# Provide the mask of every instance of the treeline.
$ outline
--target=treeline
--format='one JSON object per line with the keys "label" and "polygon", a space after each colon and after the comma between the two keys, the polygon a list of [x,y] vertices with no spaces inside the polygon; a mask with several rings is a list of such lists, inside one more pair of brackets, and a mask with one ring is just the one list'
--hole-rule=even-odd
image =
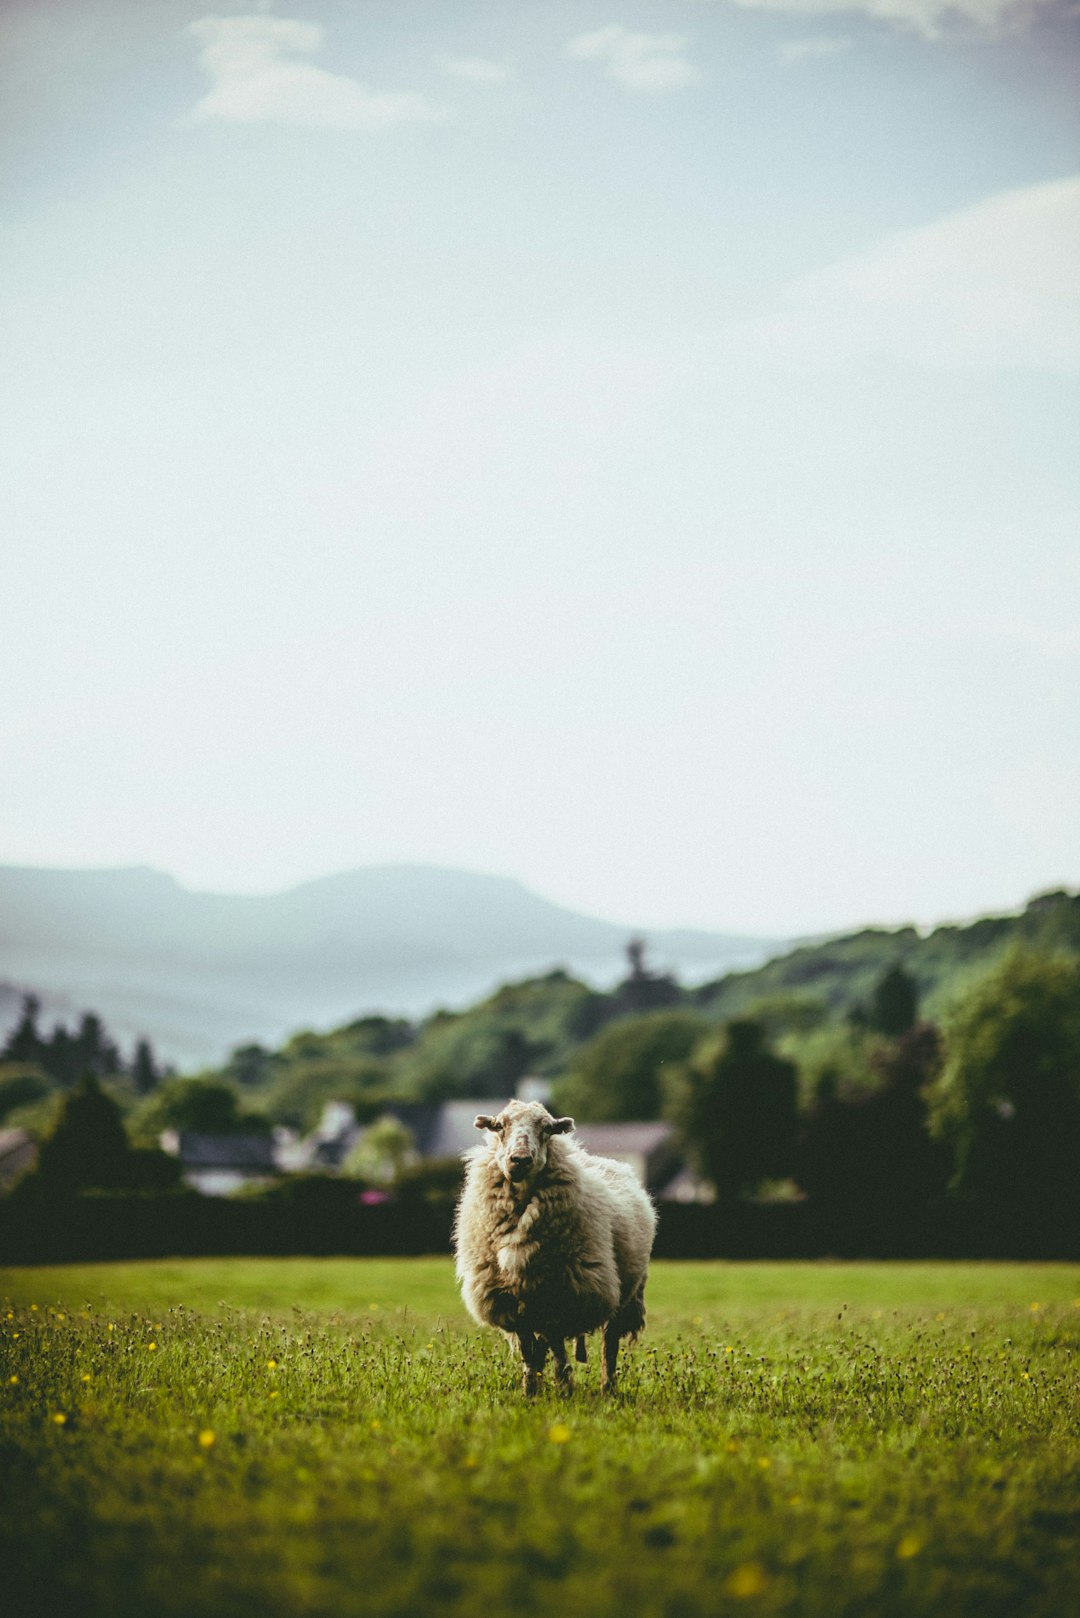
{"label": "treeline", "polygon": [[116,1041],[109,1034],[99,1016],[93,1012],[84,1012],[74,1032],[58,1021],[47,1036],[39,1030],[40,1001],[36,995],[28,994],[23,999],[20,1017],[0,1052],[0,1063],[34,1065],[61,1086],[70,1087],[89,1074],[99,1079],[129,1077],[136,1094],[145,1095],[159,1084],[166,1070],[159,1066],[151,1043],[146,1037],[136,1040],[130,1059],[125,1060]]}
{"label": "treeline", "polygon": [[[132,1144],[149,1149],[166,1128],[216,1132],[314,1128],[327,1101],[348,1101],[362,1122],[375,1121],[394,1101],[505,1100],[531,1075],[549,1083],[552,1106],[585,1122],[667,1119],[675,1126],[691,1169],[724,1210],[812,1206],[816,1237],[837,1250],[857,1231],[929,1230],[948,1205],[989,1209],[1005,1228],[1031,1232],[1033,1248],[1067,1245],[1080,1218],[1080,898],[1062,892],[1034,899],[1021,915],[932,932],[872,930],[796,950],[760,969],[691,988],[648,966],[641,941],[630,942],[625,979],[610,991],[597,991],[561,970],[505,987],[477,1006],[416,1022],[370,1015],[328,1032],[301,1031],[276,1052],[254,1044],[237,1048],[222,1069],[179,1080],[153,1068],[153,1082],[137,1078],[135,1057],[118,1077],[105,1072],[114,1050],[96,1018],[84,1017],[77,1034],[92,1057],[82,1070],[114,1105]],[[7,1043],[0,1071],[0,1115],[7,1085],[36,1073],[54,1097],[70,1084],[46,1065],[63,1043],[39,1035],[30,1005]],[[11,1110],[8,1121],[36,1122],[45,1137],[56,1119],[39,1105]]]}

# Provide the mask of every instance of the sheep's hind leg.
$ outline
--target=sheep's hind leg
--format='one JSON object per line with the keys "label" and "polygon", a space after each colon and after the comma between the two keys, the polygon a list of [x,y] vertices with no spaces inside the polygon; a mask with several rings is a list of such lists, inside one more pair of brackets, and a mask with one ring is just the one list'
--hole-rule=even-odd
{"label": "sheep's hind leg", "polygon": [[601,1393],[613,1395],[617,1390],[617,1381],[616,1368],[620,1337],[615,1321],[608,1321],[603,1330],[601,1380]]}
{"label": "sheep's hind leg", "polygon": [[559,1391],[568,1396],[573,1393],[574,1385],[572,1368],[568,1360],[566,1343],[559,1337],[551,1341],[550,1346],[556,1370],[556,1378]]}
{"label": "sheep's hind leg", "polygon": [[547,1343],[530,1332],[517,1334],[523,1363],[523,1391],[528,1396],[533,1396],[538,1392],[542,1373],[548,1350]]}
{"label": "sheep's hind leg", "polygon": [[575,1341],[575,1358],[577,1362],[582,1364],[587,1363],[587,1340],[585,1334],[579,1334]]}

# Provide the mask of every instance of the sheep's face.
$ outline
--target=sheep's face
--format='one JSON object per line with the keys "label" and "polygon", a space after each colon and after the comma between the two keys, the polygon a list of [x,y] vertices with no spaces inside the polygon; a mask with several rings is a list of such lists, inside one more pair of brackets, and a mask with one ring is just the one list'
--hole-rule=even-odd
{"label": "sheep's face", "polygon": [[489,1146],[500,1171],[506,1179],[519,1186],[526,1186],[541,1173],[547,1162],[549,1141],[552,1135],[566,1133],[573,1129],[574,1121],[570,1117],[554,1118],[541,1103],[511,1101],[497,1116],[479,1115],[474,1122],[476,1127],[490,1132]]}

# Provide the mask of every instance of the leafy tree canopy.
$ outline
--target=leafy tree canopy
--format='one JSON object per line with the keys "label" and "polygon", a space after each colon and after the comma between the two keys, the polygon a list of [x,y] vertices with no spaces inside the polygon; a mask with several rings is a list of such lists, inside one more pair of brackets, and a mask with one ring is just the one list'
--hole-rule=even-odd
{"label": "leafy tree canopy", "polygon": [[684,1062],[702,1037],[709,1032],[709,1024],[700,1014],[685,1008],[622,1018],[601,1029],[575,1056],[565,1079],[558,1085],[555,1098],[558,1108],[586,1122],[629,1121],[654,1119],[660,1116],[666,1104],[666,1079],[675,1066]]}
{"label": "leafy tree canopy", "polygon": [[722,1198],[733,1199],[751,1192],[762,1180],[788,1178],[795,1164],[797,1073],[793,1064],[769,1050],[763,1027],[751,1019],[738,1019],[699,1046],[681,1076],[675,1108],[690,1153]]}
{"label": "leafy tree canopy", "polygon": [[945,1062],[931,1093],[931,1127],[954,1151],[954,1188],[964,1195],[1008,1203],[1058,1205],[1075,1213],[1080,1190],[1080,960],[1016,949],[962,998],[947,1021]]}
{"label": "leafy tree canopy", "polygon": [[269,1126],[261,1115],[241,1112],[237,1091],[228,1084],[208,1078],[177,1079],[164,1083],[137,1112],[133,1124],[140,1138],[155,1140],[163,1131],[172,1130],[211,1134],[225,1134],[260,1130]]}

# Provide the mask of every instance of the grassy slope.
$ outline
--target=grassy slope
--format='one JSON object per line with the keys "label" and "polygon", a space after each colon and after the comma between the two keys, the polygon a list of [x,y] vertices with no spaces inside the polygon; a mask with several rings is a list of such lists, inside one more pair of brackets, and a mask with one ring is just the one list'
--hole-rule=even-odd
{"label": "grassy slope", "polygon": [[1080,1581],[1077,1349],[1080,1344],[1080,1272],[1067,1266],[657,1265],[651,1285],[650,1331],[627,1363],[622,1402],[599,1404],[594,1355],[574,1402],[523,1403],[504,1347],[463,1319],[447,1261],[195,1261],[9,1272],[0,1279],[0,1486],[6,1494],[0,1555],[5,1596],[79,1614],[452,1614],[721,1614],[1062,1615]]}

